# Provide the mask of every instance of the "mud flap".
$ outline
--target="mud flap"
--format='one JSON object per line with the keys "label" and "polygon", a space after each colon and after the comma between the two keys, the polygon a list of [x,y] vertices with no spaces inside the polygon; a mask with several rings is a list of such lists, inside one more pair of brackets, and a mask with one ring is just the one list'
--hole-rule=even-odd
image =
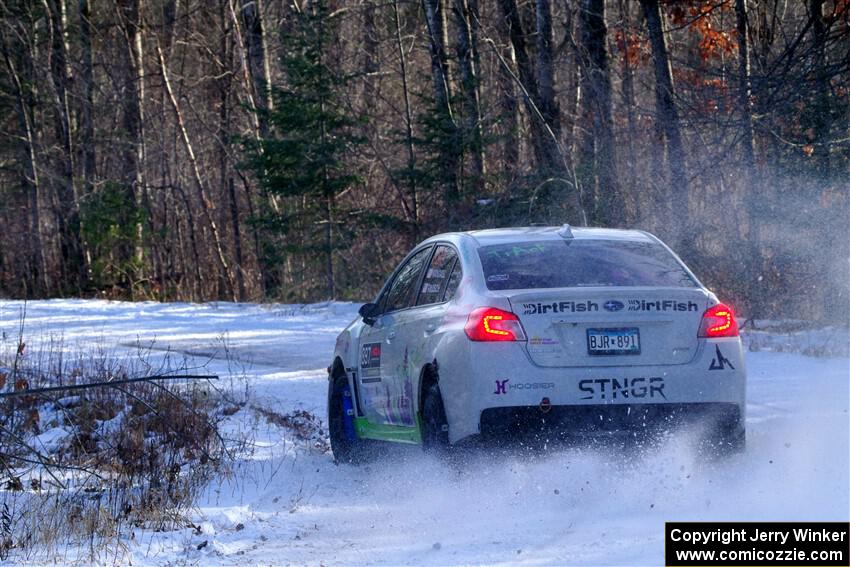
{"label": "mud flap", "polygon": [[351,392],[349,385],[347,383],[342,390],[343,427],[347,440],[352,442],[358,440],[354,424],[354,410]]}

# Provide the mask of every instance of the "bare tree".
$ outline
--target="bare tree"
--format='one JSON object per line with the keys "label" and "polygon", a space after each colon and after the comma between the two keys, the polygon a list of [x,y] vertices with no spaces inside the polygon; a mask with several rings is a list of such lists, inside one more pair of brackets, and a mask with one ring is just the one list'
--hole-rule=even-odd
{"label": "bare tree", "polygon": [[52,102],[56,135],[60,148],[60,170],[56,180],[57,188],[58,208],[56,212],[56,223],[60,240],[61,258],[63,265],[63,271],[78,287],[84,284],[87,272],[82,254],[82,246],[80,234],[80,191],[77,183],[76,152],[74,145],[72,129],[72,110],[70,105],[69,86],[71,82],[71,75],[68,63],[68,49],[66,33],[66,6],[64,0],[43,0],[50,38],[50,46],[48,52],[50,71],[47,75]]}
{"label": "bare tree", "polygon": [[32,102],[29,95],[32,91],[23,86],[29,80],[22,78],[3,34],[2,47],[7,70],[14,86],[15,104],[21,129],[24,134],[22,148],[23,180],[29,197],[28,204],[31,255],[33,259],[31,280],[41,287],[26,291],[48,295],[54,292],[53,283],[46,253],[46,227],[44,221],[44,191],[39,174],[40,168],[32,106]]}
{"label": "bare tree", "polygon": [[273,109],[273,100],[271,94],[271,77],[266,40],[265,27],[263,21],[263,0],[239,0],[241,4],[240,8],[245,32],[243,40],[246,46],[247,58],[252,90],[251,95],[257,109],[261,111],[258,115],[260,132],[263,137],[268,136],[268,125],[263,111]]}
{"label": "bare tree", "polygon": [[[404,140],[407,160],[406,165],[407,171],[412,174],[416,167],[417,163],[414,141],[412,108],[409,83],[408,66],[408,57],[405,51],[402,36],[402,26],[399,11],[398,0],[393,0],[392,6],[395,35],[395,46],[399,60],[399,69],[402,85],[402,100],[404,111]],[[419,197],[416,179],[414,175],[407,175],[409,191],[410,206],[404,206],[406,214],[412,225],[411,232],[411,244],[418,242],[421,221],[420,216]],[[408,201],[402,199],[403,205]]]}
{"label": "bare tree", "polygon": [[595,222],[608,226],[623,226],[626,219],[626,211],[616,174],[616,154],[613,136],[611,85],[608,69],[607,32],[605,23],[604,0],[582,0],[579,17],[582,91],[582,113],[588,125],[583,145],[583,169],[587,172],[585,186],[589,185],[593,196],[592,218]]}
{"label": "bare tree", "polygon": [[[638,175],[637,170],[635,145],[637,141],[638,133],[636,114],[635,73],[633,58],[634,49],[631,28],[632,24],[631,3],[627,0],[618,0],[618,4],[621,29],[620,43],[622,52],[620,56],[621,91],[622,105],[626,114],[626,121],[627,125],[625,143],[628,174],[620,184],[621,191],[624,195],[638,193],[643,186],[637,182]],[[632,218],[641,218],[641,213],[638,209],[643,199],[637,198],[632,198],[633,206],[630,212]]]}
{"label": "bare tree", "polygon": [[[96,166],[96,155],[93,113],[94,105],[94,91],[95,87],[92,42],[92,18],[89,0],[79,0],[79,23],[81,50],[81,81],[84,94],[80,112],[81,152],[83,157],[82,161],[83,193],[91,193],[97,175]],[[90,265],[91,259],[87,250],[86,262]]]}
{"label": "bare tree", "polygon": [[462,191],[460,181],[460,154],[456,138],[458,126],[452,105],[452,82],[446,49],[448,41],[445,8],[442,0],[423,0],[430,50],[434,102],[440,136],[444,140],[441,144],[441,155],[442,182],[445,202],[447,207],[447,222],[450,227],[456,223],[456,207],[460,200]]}
{"label": "bare tree", "polygon": [[[544,186],[562,187],[563,213],[559,216],[575,224],[586,224],[587,220],[581,197],[580,189],[571,172],[570,159],[561,142],[560,135],[560,115],[554,102],[542,100],[540,88],[540,79],[536,74],[530,59],[523,26],[516,0],[499,0],[505,25],[515,54],[518,74],[512,72],[504,58],[498,55],[505,70],[509,72],[524,95],[523,99],[528,112],[532,143],[537,163],[537,171],[542,180],[538,182],[535,193]],[[549,38],[537,46],[550,52],[543,55],[544,67],[551,61],[551,9],[548,4],[538,5],[535,22],[539,33],[549,31]],[[541,109],[545,104],[552,115],[548,120]],[[553,130],[550,120],[556,121],[555,127],[558,131]],[[549,83],[548,75],[543,81]]]}
{"label": "bare tree", "polygon": [[483,191],[486,171],[484,151],[481,130],[481,115],[478,70],[479,63],[478,48],[478,27],[479,17],[477,0],[453,0],[453,10],[457,37],[456,48],[461,78],[460,82],[464,113],[464,122],[463,129],[466,140],[464,145],[471,157],[473,169],[474,188],[479,194]]}
{"label": "bare tree", "polygon": [[561,122],[560,111],[555,94],[555,77],[552,32],[552,9],[550,0],[536,0],[535,7],[537,66],[537,73],[539,100],[538,104],[540,112],[556,139],[560,140],[561,134]]}
{"label": "bare tree", "polygon": [[226,258],[221,236],[213,214],[214,206],[209,196],[195,151],[189,136],[181,110],[171,85],[168,71],[162,49],[157,45],[157,50],[164,86],[176,118],[181,139],[184,145],[190,163],[199,200],[203,214],[212,236],[215,253],[222,274],[226,279],[228,286],[227,293],[233,301],[237,300],[233,276]]}
{"label": "bare tree", "polygon": [[821,172],[825,178],[829,178],[831,169],[830,158],[830,117],[831,113],[829,75],[826,69],[827,65],[826,47],[827,39],[827,25],[824,10],[825,4],[824,0],[809,0],[808,4],[812,25],[813,51],[814,57],[813,66],[816,94],[815,98],[817,106],[813,125],[814,135],[813,154],[819,164]]}
{"label": "bare tree", "polygon": [[509,185],[518,177],[523,143],[520,128],[520,117],[517,87],[510,69],[516,67],[516,61],[512,44],[508,40],[501,49],[500,58],[505,64],[499,66],[498,76],[500,113],[500,118],[505,141],[502,145],[502,167]]}
{"label": "bare tree", "polygon": [[[640,0],[646,22],[650,41],[655,78],[656,118],[666,140],[666,151],[670,172],[669,189],[664,192],[666,197],[662,207],[668,211],[664,217],[671,234],[671,240],[678,244],[681,233],[689,228],[689,197],[688,180],[685,164],[685,156],[680,127],[678,111],[675,102],[672,72],[667,49],[659,0]],[[672,214],[675,207],[675,220]]]}

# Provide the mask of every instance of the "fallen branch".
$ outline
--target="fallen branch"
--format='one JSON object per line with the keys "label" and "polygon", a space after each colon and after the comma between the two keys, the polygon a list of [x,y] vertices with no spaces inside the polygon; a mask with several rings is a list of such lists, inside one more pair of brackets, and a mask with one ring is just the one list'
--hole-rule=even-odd
{"label": "fallen branch", "polygon": [[112,387],[120,385],[142,382],[152,382],[162,380],[177,380],[181,379],[196,380],[218,380],[218,375],[153,375],[155,376],[140,377],[117,380],[104,381],[64,386],[57,386],[38,388],[17,390],[10,392],[0,392],[0,398],[41,394],[59,391],[70,391],[95,388],[100,387]]}

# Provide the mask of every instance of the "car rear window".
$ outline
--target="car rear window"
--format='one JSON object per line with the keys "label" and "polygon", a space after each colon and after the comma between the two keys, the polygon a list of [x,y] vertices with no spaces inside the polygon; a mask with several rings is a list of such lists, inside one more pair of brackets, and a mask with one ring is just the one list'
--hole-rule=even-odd
{"label": "car rear window", "polygon": [[570,287],[620,286],[651,287],[696,287],[696,283],[676,258],[663,246],[655,242],[640,242],[613,240],[565,239],[557,241],[552,240],[493,245],[480,248],[479,253],[488,290],[499,290]]}

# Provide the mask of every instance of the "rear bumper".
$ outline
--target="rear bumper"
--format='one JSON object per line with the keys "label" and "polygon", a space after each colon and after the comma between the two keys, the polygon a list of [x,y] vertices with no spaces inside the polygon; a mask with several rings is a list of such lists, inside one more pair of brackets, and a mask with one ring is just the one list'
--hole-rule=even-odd
{"label": "rear bumper", "polygon": [[732,414],[742,424],[746,418],[746,374],[744,357],[739,337],[702,340],[694,359],[688,364],[660,366],[615,366],[546,368],[533,365],[518,343],[473,343],[469,341],[454,341],[452,356],[442,358],[446,363],[440,366],[440,385],[449,424],[449,438],[451,443],[517,422],[513,416],[541,417],[540,403],[552,406],[546,421],[547,427],[560,428],[567,433],[579,431],[587,424],[603,425],[610,431],[658,423],[672,425],[711,414]]}
{"label": "rear bumper", "polygon": [[539,407],[526,406],[489,408],[482,411],[480,421],[480,431],[483,438],[514,437],[530,434],[544,433],[548,436],[565,438],[602,435],[642,435],[655,436],[675,428],[697,424],[734,435],[742,431],[743,423],[739,405],[731,403],[667,403],[663,404],[619,404],[568,406],[552,406],[544,410]]}

